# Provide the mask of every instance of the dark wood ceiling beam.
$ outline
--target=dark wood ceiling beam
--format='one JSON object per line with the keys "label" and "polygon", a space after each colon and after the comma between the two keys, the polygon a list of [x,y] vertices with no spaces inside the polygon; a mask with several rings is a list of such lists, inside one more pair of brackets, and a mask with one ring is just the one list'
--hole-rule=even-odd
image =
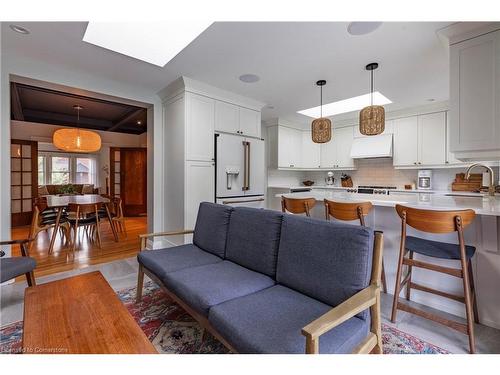
{"label": "dark wood ceiling beam", "polygon": [[139,108],[139,109],[132,111],[116,122],[109,130],[110,131],[115,131],[121,126],[125,124],[134,118],[142,114],[142,113],[147,110],[143,108]]}
{"label": "dark wood ceiling beam", "polygon": [[[52,112],[35,110],[29,109],[24,109],[25,119],[37,119],[37,122],[42,121],[46,121],[47,124],[50,124],[56,121],[60,124],[66,124],[70,127],[78,127],[77,119],[77,115],[71,115]],[[79,126],[83,128],[90,126],[97,129],[109,131],[109,127],[113,125],[112,121],[107,120],[85,117],[80,116],[80,121]]]}
{"label": "dark wood ceiling beam", "polygon": [[24,121],[24,116],[20,98],[19,93],[16,82],[12,82],[11,85],[11,107],[12,113],[14,120],[20,121]]}

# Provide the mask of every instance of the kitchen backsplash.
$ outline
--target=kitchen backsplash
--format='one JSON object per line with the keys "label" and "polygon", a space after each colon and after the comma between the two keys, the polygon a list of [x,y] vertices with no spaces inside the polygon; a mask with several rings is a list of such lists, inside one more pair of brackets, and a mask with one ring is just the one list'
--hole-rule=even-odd
{"label": "kitchen backsplash", "polygon": [[[407,184],[416,183],[418,170],[408,169],[395,169],[392,163],[392,159],[361,159],[357,161],[357,170],[345,171],[345,173],[351,176],[355,186],[362,185],[395,186],[402,189]],[[324,181],[327,171],[281,171],[274,169],[268,169],[268,186],[295,185],[300,186],[302,181],[307,180],[311,180],[315,181],[315,185],[325,185]],[[433,169],[433,189],[438,190],[451,190],[451,185],[457,173],[465,172],[466,168],[461,168],[439,169]],[[340,186],[340,177],[343,171],[334,171],[335,185]],[[498,182],[498,167],[494,167],[495,181]],[[481,173],[481,169],[477,169],[473,173]]]}

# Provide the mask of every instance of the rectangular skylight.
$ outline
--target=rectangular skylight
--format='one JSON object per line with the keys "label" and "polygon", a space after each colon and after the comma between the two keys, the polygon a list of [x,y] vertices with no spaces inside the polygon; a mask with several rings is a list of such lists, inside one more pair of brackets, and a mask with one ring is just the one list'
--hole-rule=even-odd
{"label": "rectangular skylight", "polygon": [[174,21],[130,22],[89,22],[83,38],[83,41],[162,67],[166,64],[187,46],[213,22],[196,20],[186,21]]}
{"label": "rectangular skylight", "polygon": [[[330,103],[323,104],[323,117],[328,117],[333,115],[355,111],[370,105],[370,93],[368,94],[362,95]],[[383,105],[391,103],[393,102],[379,92],[377,91],[373,93],[373,105]],[[320,106],[315,107],[299,111],[298,113],[314,118],[320,118]]]}

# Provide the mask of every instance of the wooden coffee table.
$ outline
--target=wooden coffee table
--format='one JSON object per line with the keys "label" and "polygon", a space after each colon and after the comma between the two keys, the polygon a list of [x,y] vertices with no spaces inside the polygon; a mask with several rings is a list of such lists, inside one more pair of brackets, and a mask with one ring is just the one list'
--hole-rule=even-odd
{"label": "wooden coffee table", "polygon": [[111,354],[158,353],[154,347],[110,286],[99,271],[73,277],[27,288],[25,292],[24,313],[23,346],[23,353],[66,353]]}

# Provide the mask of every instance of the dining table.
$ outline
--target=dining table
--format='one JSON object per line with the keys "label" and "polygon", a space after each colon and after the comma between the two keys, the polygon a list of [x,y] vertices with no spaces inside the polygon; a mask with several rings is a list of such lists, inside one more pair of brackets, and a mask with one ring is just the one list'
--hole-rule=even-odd
{"label": "dining table", "polygon": [[115,242],[118,242],[118,235],[116,229],[113,224],[111,214],[108,206],[111,200],[98,194],[87,194],[83,195],[49,195],[45,196],[47,200],[47,208],[57,210],[57,214],[53,233],[52,234],[48,254],[52,253],[56,237],[59,229],[61,216],[64,209],[70,204],[84,205],[93,204],[102,204],[105,208],[107,217],[109,221],[113,234]]}

